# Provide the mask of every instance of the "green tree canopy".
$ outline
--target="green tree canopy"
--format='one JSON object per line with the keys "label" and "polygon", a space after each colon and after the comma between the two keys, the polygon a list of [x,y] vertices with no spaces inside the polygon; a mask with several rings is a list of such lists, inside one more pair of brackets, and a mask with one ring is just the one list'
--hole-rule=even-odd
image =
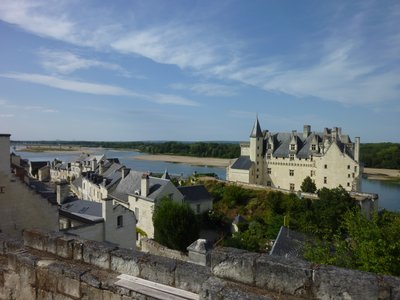
{"label": "green tree canopy", "polygon": [[155,240],[159,243],[169,248],[182,251],[186,251],[186,248],[194,241],[198,239],[199,235],[199,229],[194,212],[190,208],[188,205],[180,204],[176,203],[169,199],[162,199],[158,206],[157,206],[153,215],[154,232]]}
{"label": "green tree canopy", "polygon": [[309,193],[315,193],[317,189],[315,184],[309,176],[307,176],[304,180],[301,186],[301,190],[304,192]]}

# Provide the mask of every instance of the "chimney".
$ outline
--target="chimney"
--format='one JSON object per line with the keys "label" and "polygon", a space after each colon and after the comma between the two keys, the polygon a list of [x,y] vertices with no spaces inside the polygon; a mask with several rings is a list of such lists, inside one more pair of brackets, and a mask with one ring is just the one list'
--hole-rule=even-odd
{"label": "chimney", "polygon": [[0,173],[3,173],[9,175],[11,170],[10,165],[10,134],[1,134],[0,132]]}
{"label": "chimney", "polygon": [[142,175],[141,182],[141,196],[146,197],[148,196],[149,192],[149,175],[145,173]]}
{"label": "chimney", "polygon": [[95,157],[91,162],[91,170],[94,171],[95,171],[95,170],[97,167],[97,161]]}
{"label": "chimney", "polygon": [[99,175],[102,175],[104,171],[104,163],[105,162],[101,161],[99,163]]}
{"label": "chimney", "polygon": [[121,169],[122,179],[124,179],[129,173],[129,169],[127,168],[123,168]]}
{"label": "chimney", "polygon": [[57,203],[60,205],[62,205],[68,196],[69,194],[69,186],[66,182],[62,182],[62,183],[57,184]]}
{"label": "chimney", "polygon": [[354,160],[357,162],[359,162],[359,158],[360,142],[360,137],[355,137],[355,141],[354,154]]}
{"label": "chimney", "polygon": [[303,134],[303,138],[306,138],[310,135],[311,131],[311,126],[309,125],[304,125]]}

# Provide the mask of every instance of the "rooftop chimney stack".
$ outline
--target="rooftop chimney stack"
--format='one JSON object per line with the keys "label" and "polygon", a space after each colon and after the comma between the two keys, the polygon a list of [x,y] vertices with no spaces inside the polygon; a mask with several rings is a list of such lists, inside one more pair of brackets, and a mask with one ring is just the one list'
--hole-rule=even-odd
{"label": "rooftop chimney stack", "polygon": [[146,197],[149,195],[149,175],[145,173],[145,174],[142,175],[141,182],[141,196]]}
{"label": "rooftop chimney stack", "polygon": [[354,154],[354,160],[357,162],[359,162],[359,158],[360,142],[360,137],[355,137],[355,141]]}
{"label": "rooftop chimney stack", "polygon": [[303,134],[303,138],[306,138],[310,135],[311,131],[311,126],[309,125],[304,125]]}

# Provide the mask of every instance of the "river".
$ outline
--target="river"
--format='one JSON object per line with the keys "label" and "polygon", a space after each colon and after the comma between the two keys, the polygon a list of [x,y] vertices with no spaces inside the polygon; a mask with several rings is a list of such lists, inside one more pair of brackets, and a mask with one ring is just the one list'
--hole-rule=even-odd
{"label": "river", "polygon": [[[95,148],[93,154],[104,154],[109,158],[119,158],[120,162],[129,168],[140,171],[147,172],[161,173],[168,169],[169,174],[178,175],[182,174],[185,176],[191,175],[195,172],[200,173],[216,173],[220,179],[226,179],[226,169],[222,167],[204,166],[196,166],[184,163],[174,163],[158,161],[135,160],[134,157],[143,154],[135,151],[123,151],[110,149],[106,149],[100,152]],[[389,181],[370,180],[363,177],[361,184],[361,191],[366,192],[375,193],[379,195],[379,206],[388,210],[400,212],[400,183],[388,182]],[[15,153],[23,158],[35,161],[51,161],[55,158],[64,161],[69,161],[79,155],[76,153],[70,153],[64,152],[60,153],[54,152],[33,152],[15,151]]]}

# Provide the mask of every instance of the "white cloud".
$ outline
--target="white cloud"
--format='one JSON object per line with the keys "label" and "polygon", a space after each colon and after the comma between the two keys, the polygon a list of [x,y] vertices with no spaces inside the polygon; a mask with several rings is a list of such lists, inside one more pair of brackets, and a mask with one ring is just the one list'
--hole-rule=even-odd
{"label": "white cloud", "polygon": [[231,96],[236,95],[237,88],[230,86],[218,84],[208,83],[199,83],[187,84],[181,83],[171,84],[171,88],[179,90],[189,90],[198,94],[208,96],[218,96],[227,97]]}
{"label": "white cloud", "polygon": [[129,73],[124,69],[120,66],[116,64],[104,62],[98,60],[92,59],[86,59],[79,56],[71,52],[67,51],[58,51],[47,49],[43,49],[38,52],[41,59],[41,63],[44,68],[50,71],[63,74],[68,74],[81,69],[87,69],[95,67],[100,68],[116,71],[122,75],[129,77]]}
{"label": "white cloud", "polygon": [[15,116],[14,114],[0,114],[0,118],[11,118]]}
{"label": "white cloud", "polygon": [[161,104],[169,104],[191,106],[195,106],[199,105],[198,102],[175,95],[152,93],[154,94],[139,93],[123,88],[111,85],[91,83],[87,82],[65,79],[57,77],[38,74],[18,73],[7,73],[3,74],[0,74],[0,77],[4,77],[21,81],[39,84],[64,90],[95,95],[121,96],[138,98]]}

